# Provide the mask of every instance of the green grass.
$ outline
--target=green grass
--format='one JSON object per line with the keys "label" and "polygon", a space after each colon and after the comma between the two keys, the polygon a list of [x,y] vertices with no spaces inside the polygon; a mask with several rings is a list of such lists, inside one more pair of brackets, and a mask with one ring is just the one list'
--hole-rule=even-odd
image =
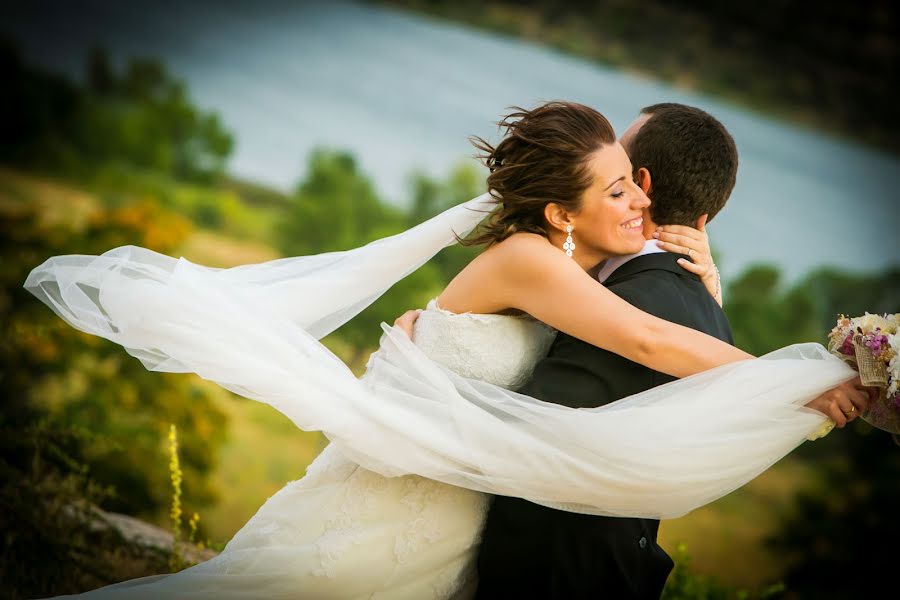
{"label": "green grass", "polygon": [[779,512],[792,504],[794,493],[816,482],[814,467],[798,458],[788,456],[743,487],[722,498],[683,517],[662,522],[659,535],[659,543],[670,555],[675,556],[678,543],[686,543],[691,556],[691,572],[714,577],[728,585],[752,588],[778,581],[782,576],[784,564],[782,559],[765,548],[762,542],[777,525],[776,519]]}

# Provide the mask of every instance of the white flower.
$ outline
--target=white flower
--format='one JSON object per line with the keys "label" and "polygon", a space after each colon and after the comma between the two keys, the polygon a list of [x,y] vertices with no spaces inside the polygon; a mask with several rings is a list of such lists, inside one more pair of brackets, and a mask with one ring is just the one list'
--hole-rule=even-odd
{"label": "white flower", "polygon": [[854,328],[859,327],[865,333],[872,333],[876,328],[880,328],[882,333],[896,333],[898,329],[897,315],[891,315],[887,318],[876,314],[871,314],[867,312],[864,316],[857,317],[852,320]]}
{"label": "white flower", "polygon": [[900,388],[900,333],[896,333],[887,335],[888,344],[893,351],[894,355],[888,364],[888,372],[890,384],[887,390],[887,395],[890,399]]}

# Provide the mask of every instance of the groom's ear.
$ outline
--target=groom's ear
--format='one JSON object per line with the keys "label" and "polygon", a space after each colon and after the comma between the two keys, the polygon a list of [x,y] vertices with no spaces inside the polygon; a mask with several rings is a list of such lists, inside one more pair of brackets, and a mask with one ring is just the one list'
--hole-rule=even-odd
{"label": "groom's ear", "polygon": [[696,229],[702,232],[705,231],[705,226],[708,219],[708,213],[707,213],[700,216],[695,223],[695,229]]}
{"label": "groom's ear", "polygon": [[638,169],[636,178],[638,186],[643,190],[644,194],[649,196],[652,191],[652,187],[651,176],[650,171],[646,167],[642,167]]}

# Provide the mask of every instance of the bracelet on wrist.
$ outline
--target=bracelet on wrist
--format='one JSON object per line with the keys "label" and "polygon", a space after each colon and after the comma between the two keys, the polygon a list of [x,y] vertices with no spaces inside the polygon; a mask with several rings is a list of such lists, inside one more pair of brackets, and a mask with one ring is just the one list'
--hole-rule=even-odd
{"label": "bracelet on wrist", "polygon": [[721,280],[720,276],[719,271],[715,264],[713,262],[713,268],[715,269],[716,277],[716,292],[715,297],[720,300],[721,297]]}

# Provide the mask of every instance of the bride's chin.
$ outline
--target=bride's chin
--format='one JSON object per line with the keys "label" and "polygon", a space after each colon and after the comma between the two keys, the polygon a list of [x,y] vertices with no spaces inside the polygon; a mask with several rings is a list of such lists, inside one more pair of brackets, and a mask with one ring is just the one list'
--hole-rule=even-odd
{"label": "bride's chin", "polygon": [[645,244],[645,240],[639,229],[637,234],[631,233],[632,234],[627,234],[623,244],[624,248],[623,254],[633,254],[641,251]]}

